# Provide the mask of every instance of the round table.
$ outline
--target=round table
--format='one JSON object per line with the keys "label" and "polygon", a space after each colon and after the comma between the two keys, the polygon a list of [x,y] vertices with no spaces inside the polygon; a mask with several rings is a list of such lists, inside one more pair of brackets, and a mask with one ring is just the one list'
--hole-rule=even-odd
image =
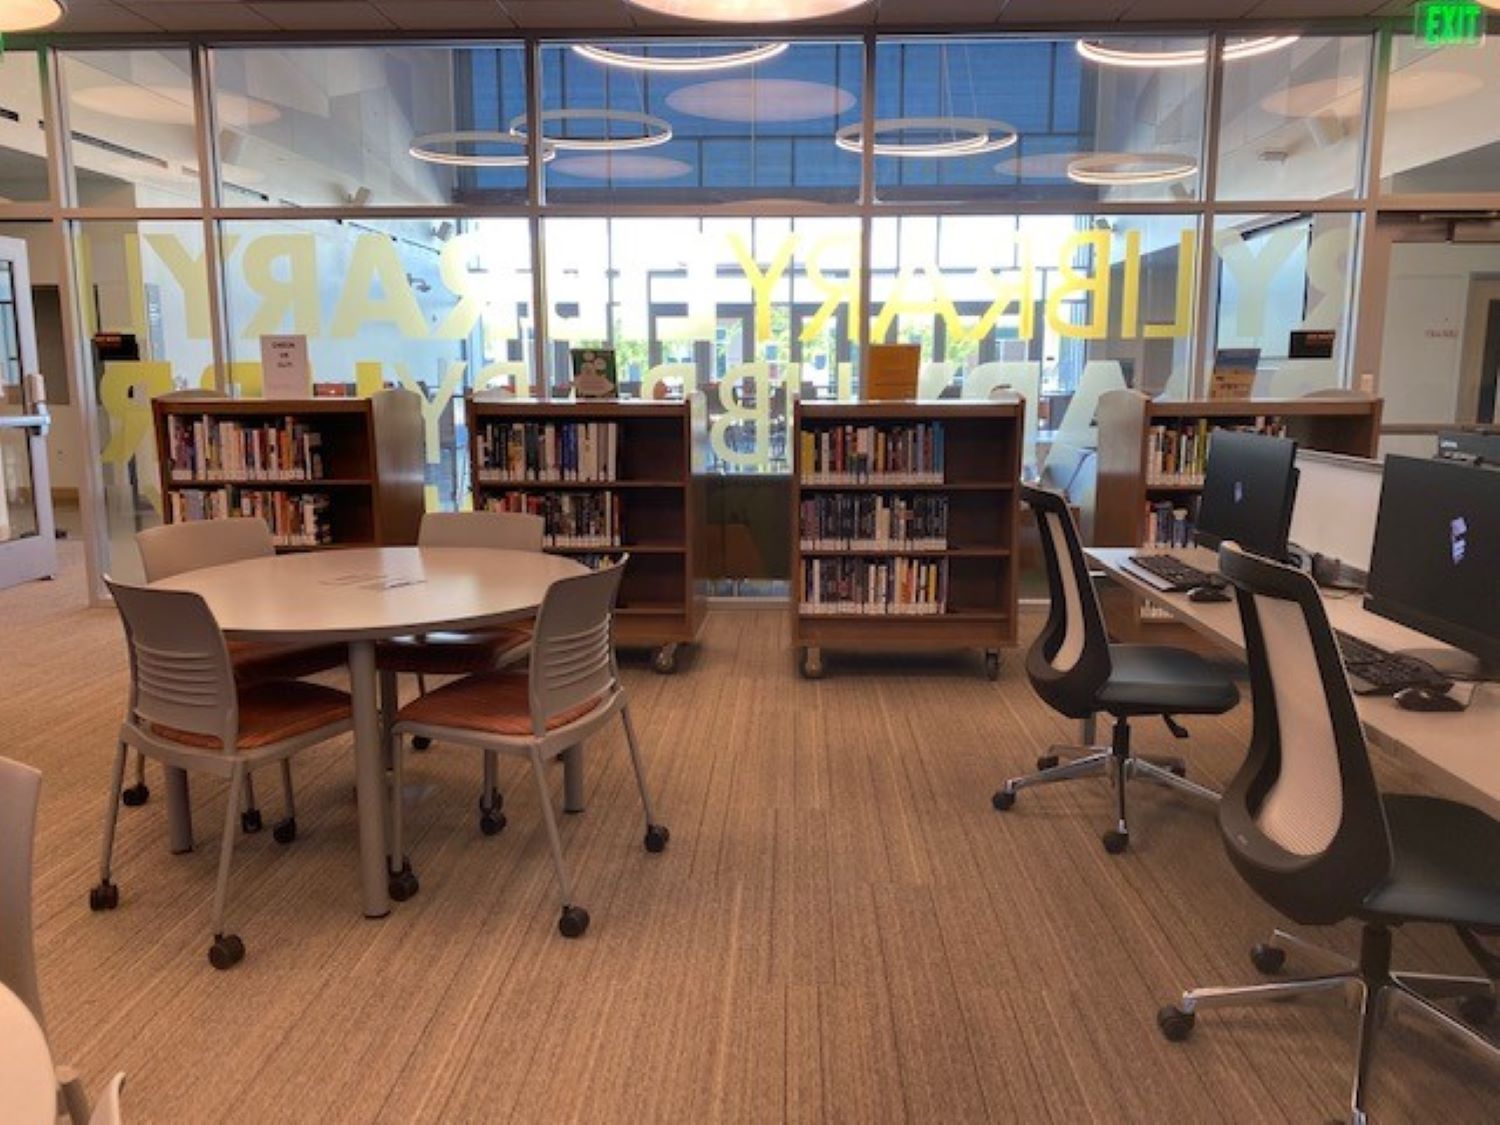
{"label": "round table", "polygon": [[[464,548],[385,547],[284,554],[184,572],[152,584],[158,588],[192,591],[204,598],[227,639],[310,644],[347,643],[353,716],[363,909],[368,917],[380,917],[389,912],[383,810],[384,766],[374,648],[376,640],[406,635],[480,628],[532,617],[553,581],[587,572],[582,564],[567,558],[535,552]],[[192,836],[186,820],[186,786],[182,771],[169,771],[169,805],[179,823],[173,830],[174,841]],[[581,790],[579,755],[574,751],[565,760],[571,793]]]}
{"label": "round table", "polygon": [[51,1056],[43,1031],[26,1005],[4,985],[0,985],[0,1065],[0,1105],[4,1106],[5,1121],[21,1125],[53,1125],[57,1115],[57,1083]]}

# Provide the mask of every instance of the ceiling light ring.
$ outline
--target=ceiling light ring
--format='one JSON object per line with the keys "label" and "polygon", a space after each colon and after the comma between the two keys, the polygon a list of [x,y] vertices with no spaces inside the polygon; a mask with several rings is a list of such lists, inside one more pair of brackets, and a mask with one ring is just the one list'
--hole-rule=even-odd
{"label": "ceiling light ring", "polygon": [[698,73],[755,65],[775,58],[787,51],[791,45],[785,42],[762,43],[747,49],[711,56],[650,56],[629,54],[595,44],[572,44],[573,52],[600,65],[644,72],[675,74]]}
{"label": "ceiling light ring", "polygon": [[763,24],[797,22],[828,17],[870,5],[874,0],[763,0],[755,4],[748,4],[741,0],[624,0],[628,5],[670,18],[708,23],[750,23]]}
{"label": "ceiling light ring", "polygon": [[1168,153],[1101,152],[1078,157],[1069,162],[1066,169],[1067,178],[1077,183],[1095,186],[1134,186],[1175,182],[1195,175],[1199,169],[1199,162],[1194,158]]}
{"label": "ceiling light ring", "polygon": [[[947,158],[964,157],[1000,151],[1016,144],[1019,138],[1018,130],[1009,123],[995,119],[971,117],[939,116],[878,119],[872,124],[873,150],[876,156],[904,158]],[[944,141],[922,142],[879,141],[880,135],[919,129],[967,134]],[[861,153],[863,143],[863,122],[855,122],[836,130],[834,143],[845,152]]]}
{"label": "ceiling light ring", "polygon": [[[453,130],[424,134],[412,139],[408,149],[409,155],[423,162],[453,167],[493,168],[498,167],[525,167],[529,161],[529,143],[526,135],[510,131],[486,130]],[[461,144],[514,144],[521,150],[517,154],[509,155],[457,152],[456,147]],[[555,147],[544,139],[541,148],[542,163],[550,162],[556,155]],[[452,146],[453,151],[445,151],[437,146]]]}
{"label": "ceiling light ring", "polygon": [[[1077,53],[1086,59],[1099,65],[1130,69],[1157,69],[1199,66],[1207,60],[1207,47],[1192,47],[1169,50],[1144,50],[1112,45],[1099,39],[1079,39],[1074,42]],[[1284,49],[1299,41],[1299,35],[1274,36],[1270,35],[1225,41],[1221,58],[1227,62],[1255,57]]]}
{"label": "ceiling light ring", "polygon": [[12,3],[0,5],[5,10],[0,13],[0,33],[37,31],[55,24],[67,15],[67,6],[64,0],[28,0],[20,5]]}
{"label": "ceiling light ring", "polygon": [[[644,131],[641,136],[618,138],[575,138],[541,135],[542,143],[558,150],[593,152],[624,151],[654,147],[665,144],[672,139],[674,132],[671,123],[661,117],[639,112],[599,107],[544,109],[539,114],[539,124],[593,119],[608,122],[619,122],[642,126]],[[509,122],[510,132],[526,137],[527,115],[519,114]]]}

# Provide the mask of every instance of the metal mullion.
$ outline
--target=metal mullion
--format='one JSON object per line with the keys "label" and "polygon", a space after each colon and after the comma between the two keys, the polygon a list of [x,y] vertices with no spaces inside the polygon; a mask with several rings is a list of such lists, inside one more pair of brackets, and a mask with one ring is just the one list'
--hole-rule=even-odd
{"label": "metal mullion", "polygon": [[[857,317],[857,354],[853,376],[857,400],[864,398],[865,386],[860,368],[866,366],[870,342],[870,312],[873,293],[872,275],[874,206],[876,197],[874,143],[876,112],[876,86],[878,79],[876,56],[878,36],[871,30],[863,36],[863,97],[861,105],[861,162],[860,185],[857,205],[860,230],[859,273],[856,290],[858,306],[853,312]],[[835,392],[839,387],[836,345],[833,375]]]}
{"label": "metal mullion", "polygon": [[1356,370],[1359,353],[1370,350],[1362,346],[1361,335],[1364,329],[1380,323],[1380,318],[1371,307],[1370,302],[1386,300],[1378,279],[1368,277],[1366,267],[1373,259],[1374,240],[1377,236],[1381,168],[1392,43],[1390,29],[1383,29],[1372,37],[1369,53],[1369,80],[1365,100],[1359,184],[1362,204],[1360,232],[1351,254],[1345,299],[1345,329],[1347,337],[1343,355],[1342,386],[1356,386],[1362,374]]}
{"label": "metal mullion", "polygon": [[207,48],[200,45],[191,50],[191,77],[197,127],[195,140],[198,154],[200,197],[202,204],[203,257],[216,390],[229,394],[228,366],[230,355],[225,304],[227,284],[219,234],[219,225],[213,216],[221,201],[218,171],[217,116],[213,95],[212,61]]}
{"label": "metal mullion", "polygon": [[1220,124],[1223,88],[1223,34],[1215,32],[1210,35],[1207,52],[1208,77],[1204,111],[1203,169],[1197,260],[1198,286],[1194,321],[1196,332],[1195,354],[1190,357],[1189,398],[1205,395],[1209,359],[1217,334],[1217,304],[1214,281],[1214,237],[1218,213],[1217,184],[1220,155]]}
{"label": "metal mullion", "polygon": [[527,147],[528,158],[527,217],[531,243],[533,351],[533,397],[549,400],[551,393],[547,358],[550,348],[550,334],[545,267],[546,258],[543,233],[543,207],[545,196],[543,177],[541,103],[543,97],[541,46],[539,39],[528,38],[525,47],[526,116],[529,141]]}

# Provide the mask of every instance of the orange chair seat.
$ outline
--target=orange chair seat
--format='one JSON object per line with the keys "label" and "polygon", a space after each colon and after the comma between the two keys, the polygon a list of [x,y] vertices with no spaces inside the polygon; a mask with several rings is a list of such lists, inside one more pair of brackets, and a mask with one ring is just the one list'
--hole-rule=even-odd
{"label": "orange chair seat", "polygon": [[[238,750],[252,750],[319,729],[330,724],[349,720],[351,716],[350,698],[346,693],[320,685],[294,680],[257,683],[241,690],[238,697],[239,727],[236,742]],[[216,736],[180,730],[153,722],[151,729],[157,736],[186,745],[208,749],[222,749],[221,741]]]}
{"label": "orange chair seat", "polygon": [[378,642],[376,646],[376,663],[381,670],[399,673],[434,675],[461,675],[486,672],[495,668],[506,655],[531,643],[534,623],[529,622],[464,632],[439,632],[416,636],[400,637]]}
{"label": "orange chair seat", "polygon": [[227,645],[237,684],[242,686],[264,681],[299,679],[346,665],[347,649],[342,645],[318,645],[314,646],[251,641],[230,641]]}
{"label": "orange chair seat", "polygon": [[[490,672],[474,675],[446,685],[417,698],[399,711],[395,721],[437,727],[524,738],[533,733],[527,674],[511,672]],[[582,718],[601,705],[602,699],[596,698],[577,705],[551,717],[546,726],[549,732]]]}

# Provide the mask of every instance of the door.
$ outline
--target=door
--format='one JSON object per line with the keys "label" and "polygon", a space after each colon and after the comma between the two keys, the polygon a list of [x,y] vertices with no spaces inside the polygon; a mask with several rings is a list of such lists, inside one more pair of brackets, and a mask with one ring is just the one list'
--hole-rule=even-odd
{"label": "door", "polygon": [[46,437],[50,422],[45,401],[45,385],[37,369],[37,352],[25,242],[18,239],[0,237],[0,588],[54,575],[56,568],[56,550],[47,461]]}

